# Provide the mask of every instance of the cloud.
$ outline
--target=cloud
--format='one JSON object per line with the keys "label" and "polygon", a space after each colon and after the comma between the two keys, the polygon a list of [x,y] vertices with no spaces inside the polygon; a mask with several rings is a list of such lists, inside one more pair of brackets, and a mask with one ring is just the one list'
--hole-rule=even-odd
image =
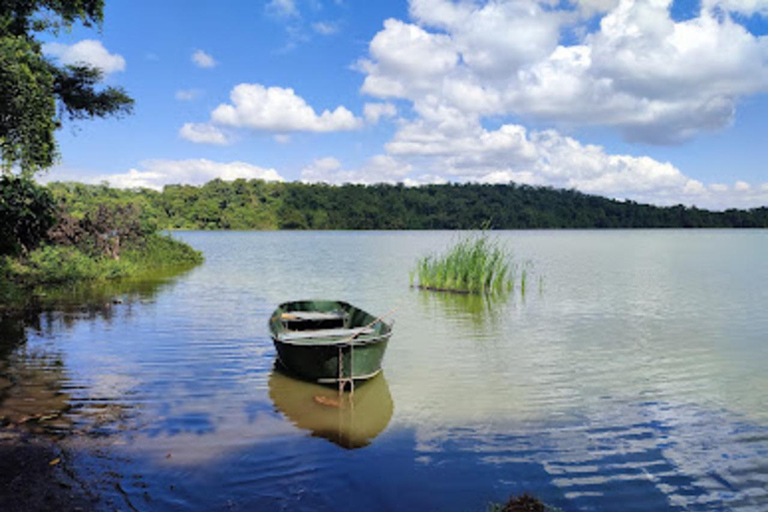
{"label": "cloud", "polygon": [[744,192],[748,191],[751,189],[751,185],[743,181],[736,181],[734,185],[734,190]]}
{"label": "cloud", "polygon": [[317,159],[301,171],[302,181],[310,183],[317,182],[336,184],[352,183],[357,184],[392,183],[402,182],[412,170],[413,166],[388,155],[376,155],[367,160],[361,168],[352,170],[344,169],[340,161],[332,157],[328,157]]}
{"label": "cloud", "polygon": [[312,29],[318,34],[326,36],[336,34],[339,30],[339,24],[334,22],[323,21],[325,22],[316,22],[312,24]]}
{"label": "cloud", "polygon": [[266,12],[271,15],[281,18],[292,18],[299,17],[300,13],[296,5],[295,0],[270,0],[265,7]]}
{"label": "cloud", "polygon": [[99,40],[83,40],[71,45],[59,43],[48,43],[43,45],[43,53],[57,57],[62,64],[69,65],[84,64],[98,68],[106,75],[116,72],[125,70],[126,64],[125,60],[120,54],[110,54]]}
{"label": "cloud", "polygon": [[164,185],[173,184],[183,184],[200,185],[214,179],[221,179],[227,181],[238,179],[259,179],[267,181],[284,181],[275,169],[267,169],[243,162],[220,163],[204,159],[190,159],[188,160],[151,160],[142,162],[143,169],[130,169],[127,173],[95,176],[91,181],[96,183],[107,181],[112,186],[120,188],[148,188],[160,190]]}
{"label": "cloud", "polygon": [[230,141],[225,134],[216,127],[210,124],[194,123],[185,123],[182,127],[179,132],[180,137],[191,142],[198,143],[220,145],[228,145]]}
{"label": "cloud", "polygon": [[202,95],[202,91],[198,89],[181,89],[176,91],[175,95],[175,99],[182,101],[190,101],[194,100],[198,98]]}
{"label": "cloud", "polygon": [[657,204],[693,204],[718,208],[735,204],[744,207],[768,204],[768,191],[741,181],[731,187],[715,184],[707,186],[685,175],[670,162],[661,162],[645,156],[619,155],[607,153],[603,147],[581,143],[554,130],[530,131],[518,124],[505,124],[495,130],[488,130],[476,119],[436,103],[431,109],[422,106],[419,118],[402,124],[391,141],[386,146],[387,153],[401,162],[411,163],[413,167],[429,171],[429,175],[461,182],[504,183],[513,182],[570,189],[621,199],[629,199]]}
{"label": "cloud", "polygon": [[209,54],[203,51],[198,49],[192,54],[191,59],[193,63],[197,66],[201,68],[212,68],[217,65],[217,61]]}
{"label": "cloud", "polygon": [[397,115],[397,107],[391,103],[366,103],[364,106],[364,117],[369,124],[377,124],[381,118],[388,117],[393,117]]}
{"label": "cloud", "polygon": [[713,10],[718,8],[724,11],[737,13],[747,16],[751,16],[755,14],[764,15],[768,15],[768,0],[704,0],[703,4],[707,8]]}
{"label": "cloud", "polygon": [[232,103],[219,105],[212,113],[211,118],[214,123],[221,125],[284,133],[300,131],[325,132],[355,130],[362,127],[363,122],[342,105],[332,111],[324,110],[320,115],[290,88],[268,87],[258,84],[239,84],[231,91],[230,98]]}
{"label": "cloud", "polygon": [[378,97],[396,97],[413,98],[420,93],[435,91],[435,80],[440,81],[442,77],[446,76],[458,66],[459,55],[448,36],[430,33],[417,26],[404,23],[394,19],[389,19],[384,22],[384,30],[378,33],[370,43],[369,48],[373,60],[361,60],[357,66],[367,75],[362,88],[362,92]]}
{"label": "cloud", "polygon": [[282,144],[286,144],[290,142],[291,140],[291,136],[286,134],[275,134],[274,136],[274,140],[279,143]]}
{"label": "cloud", "polygon": [[[637,1],[581,0],[576,10],[525,0],[514,2],[455,2],[447,0],[410,0],[411,23],[390,18],[369,43],[369,56],[356,64],[365,77],[361,92],[379,98],[399,98],[411,100],[415,106],[435,99],[470,116],[516,116],[566,126],[594,125],[616,127],[627,140],[661,144],[680,143],[701,133],[730,127],[740,98],[768,91],[768,36],[756,36],[728,15],[728,11],[743,13],[764,12],[767,0],[709,0],[695,18],[677,22],[670,17],[671,0]],[[598,12],[598,28],[590,24],[590,17]]]}

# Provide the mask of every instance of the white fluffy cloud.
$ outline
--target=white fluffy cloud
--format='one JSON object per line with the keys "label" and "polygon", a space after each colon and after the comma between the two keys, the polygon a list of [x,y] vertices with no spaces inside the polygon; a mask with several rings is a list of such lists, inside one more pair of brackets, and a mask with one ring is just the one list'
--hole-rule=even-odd
{"label": "white fluffy cloud", "polygon": [[386,147],[388,153],[401,162],[411,163],[415,168],[431,171],[431,176],[447,176],[453,181],[468,181],[490,183],[513,182],[578,190],[620,199],[630,199],[658,204],[693,204],[718,208],[736,205],[746,207],[768,203],[768,186],[753,186],[740,180],[732,186],[704,184],[685,175],[671,163],[659,161],[643,156],[609,154],[600,146],[583,144],[554,130],[530,131],[518,124],[505,124],[495,130],[487,130],[475,118],[435,103],[431,108],[422,107],[418,118],[403,124]]}
{"label": "white fluffy cloud", "polygon": [[112,186],[123,188],[146,188],[159,189],[168,184],[185,184],[200,185],[217,178],[227,181],[238,179],[261,179],[267,181],[284,181],[275,169],[267,169],[243,162],[220,163],[204,159],[190,159],[188,160],[153,160],[142,162],[142,169],[130,169],[127,173],[96,176],[92,181],[97,182],[107,181]]}
{"label": "white fluffy cloud", "polygon": [[374,37],[369,46],[371,56],[374,60],[361,60],[358,67],[367,75],[362,88],[362,92],[379,97],[398,97],[411,98],[418,92],[425,93],[435,89],[435,80],[439,80],[458,66],[459,56],[449,37],[444,35],[429,33],[420,27],[389,18],[384,23],[385,28]]}
{"label": "white fluffy cloud", "polygon": [[290,88],[268,87],[258,84],[239,84],[230,93],[231,104],[221,104],[211,114],[212,122],[222,125],[277,132],[294,132],[298,131],[321,132],[343,131],[359,129],[363,124],[362,120],[356,117],[342,105],[332,111],[324,110],[320,115]]}
{"label": "white fluffy cloud", "polygon": [[126,61],[121,55],[109,53],[100,41],[96,40],[83,40],[71,45],[59,43],[48,43],[43,46],[43,53],[57,57],[60,62],[67,65],[84,64],[101,69],[105,75],[124,70],[126,66]]}
{"label": "white fluffy cloud", "polygon": [[[520,115],[557,124],[614,126],[623,132],[627,139],[661,144],[682,142],[700,132],[720,129],[730,124],[740,97],[768,91],[768,37],[752,35],[745,27],[731,19],[727,12],[764,12],[767,0],[709,0],[695,18],[677,22],[670,15],[671,0],[581,0],[578,10],[563,9],[533,0],[473,2],[455,2],[448,0],[410,0],[410,13],[415,23],[389,19],[369,44],[369,57],[360,61],[357,66],[365,75],[362,92],[379,98],[405,98],[418,104],[436,98],[447,106],[475,116]],[[588,15],[600,12],[600,27],[589,32]],[[565,44],[565,31],[584,35]]]}
{"label": "white fluffy cloud", "polygon": [[199,143],[219,145],[227,145],[230,141],[223,132],[213,125],[201,123],[185,123],[179,131],[179,136],[184,139],[194,143]]}
{"label": "white fluffy cloud", "polygon": [[389,155],[376,155],[368,160],[360,169],[344,169],[340,161],[332,157],[318,158],[302,170],[302,182],[322,182],[336,184],[352,183],[357,184],[392,183],[403,182],[412,170],[412,166]]}
{"label": "white fluffy cloud", "polygon": [[376,124],[383,118],[389,118],[397,115],[397,107],[391,103],[366,103],[364,106],[364,116],[367,122],[371,124]]}
{"label": "white fluffy cloud", "polygon": [[192,54],[191,59],[193,63],[197,66],[201,68],[212,68],[216,66],[217,62],[211,55],[207,53],[202,50],[198,49]]}

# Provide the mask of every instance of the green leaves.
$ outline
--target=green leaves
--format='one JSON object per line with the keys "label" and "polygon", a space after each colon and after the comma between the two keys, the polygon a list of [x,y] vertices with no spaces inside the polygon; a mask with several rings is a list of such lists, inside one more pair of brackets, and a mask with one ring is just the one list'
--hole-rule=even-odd
{"label": "green leaves", "polygon": [[79,22],[85,26],[100,25],[103,19],[104,0],[3,0],[0,10],[0,36],[9,35],[31,37],[29,33],[47,31],[56,33],[61,29],[70,28],[74,23]]}
{"label": "green leaves", "polygon": [[53,94],[54,80],[51,65],[43,58],[37,45],[21,37],[1,37],[0,42],[0,148],[3,171],[8,173],[15,164],[19,165],[23,174],[28,177],[38,170],[51,166],[57,155],[56,144],[53,134],[58,125],[56,117],[56,99]]}
{"label": "green leaves", "polygon": [[134,101],[120,87],[108,87],[101,91],[94,89],[101,80],[103,73],[99,69],[80,65],[55,68],[54,72],[55,78],[54,93],[60,101],[63,110],[71,119],[76,120],[98,117],[102,118],[112,115],[123,116],[131,113]]}
{"label": "green leaves", "polygon": [[61,114],[72,120],[130,114],[134,102],[121,87],[97,88],[103,75],[99,69],[87,66],[58,66],[43,56],[41,44],[35,39],[36,32],[57,30],[70,27],[78,21],[87,26],[101,23],[103,16],[103,0],[4,0],[0,5],[0,153],[3,172],[8,173],[17,166],[26,178],[53,165],[58,156],[54,133],[61,125]]}
{"label": "green leaves", "polygon": [[46,189],[37,185],[30,180],[11,176],[1,176],[0,181],[0,255],[10,255],[27,252],[38,245],[54,222],[55,204],[51,193]]}

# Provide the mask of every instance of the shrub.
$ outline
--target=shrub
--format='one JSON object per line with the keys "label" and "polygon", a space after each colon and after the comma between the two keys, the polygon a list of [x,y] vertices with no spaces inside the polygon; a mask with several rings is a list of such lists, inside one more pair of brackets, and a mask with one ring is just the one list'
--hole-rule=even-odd
{"label": "shrub", "polygon": [[192,266],[202,263],[203,259],[202,253],[194,249],[190,246],[167,235],[154,234],[147,237],[141,248],[133,249],[125,253],[125,258],[142,268],[158,268]]}
{"label": "shrub", "polygon": [[74,246],[83,252],[95,256],[107,256],[114,259],[119,258],[121,251],[127,248],[134,248],[143,244],[147,236],[155,231],[143,221],[140,208],[133,204],[108,205],[101,204],[90,210],[80,219],[70,214],[65,207],[61,207],[56,224],[48,233],[49,242],[59,245]]}
{"label": "shrub", "polygon": [[26,258],[11,261],[6,270],[13,279],[29,285],[44,283],[59,283],[106,278],[126,277],[134,273],[135,267],[131,262],[101,258],[93,258],[73,247],[44,245],[29,254]]}
{"label": "shrub", "polygon": [[32,180],[7,174],[0,177],[0,255],[25,253],[34,249],[43,239],[47,231],[54,222],[55,203],[51,194],[48,190],[36,184]]}

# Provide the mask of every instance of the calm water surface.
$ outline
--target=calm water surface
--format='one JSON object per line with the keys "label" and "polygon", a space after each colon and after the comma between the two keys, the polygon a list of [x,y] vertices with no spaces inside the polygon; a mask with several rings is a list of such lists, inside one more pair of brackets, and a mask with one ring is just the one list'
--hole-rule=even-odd
{"label": "calm water surface", "polygon": [[[419,292],[409,288],[408,272],[418,255],[446,247],[456,235],[448,232],[369,232],[179,233],[175,235],[206,253],[206,264],[174,279],[123,286],[117,305],[102,297],[86,308],[73,304],[53,313],[0,323],[0,414],[12,420],[40,415],[39,428],[62,435],[73,454],[69,464],[103,495],[104,508],[147,511],[190,510],[388,511],[392,510],[483,511],[487,503],[526,490],[567,511],[649,510],[766,511],[768,507],[768,231],[585,231],[581,232],[503,232],[519,259],[536,263],[525,294],[489,304],[477,298]],[[278,302],[301,298],[339,298],[378,315],[399,306],[382,376],[358,388],[351,404],[331,409],[315,399],[334,391],[293,380],[274,369],[275,354],[266,321]]]}

